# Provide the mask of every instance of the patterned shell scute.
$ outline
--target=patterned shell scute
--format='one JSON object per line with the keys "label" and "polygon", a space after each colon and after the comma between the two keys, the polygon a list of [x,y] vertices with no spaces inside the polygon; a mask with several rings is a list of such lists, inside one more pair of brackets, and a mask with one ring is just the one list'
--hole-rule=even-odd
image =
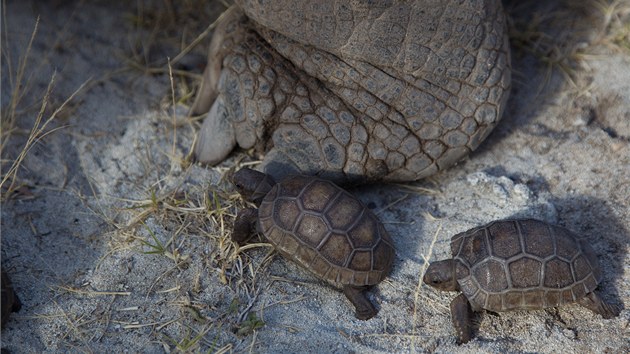
{"label": "patterned shell scute", "polygon": [[357,199],[350,194],[329,181],[308,176],[293,176],[275,185],[263,200],[259,209],[259,223],[262,232],[278,251],[325,280],[338,285],[373,285],[378,283],[389,273],[394,257],[394,249],[392,240],[376,216]]}
{"label": "patterned shell scute", "polygon": [[573,302],[594,290],[601,279],[601,273],[595,253],[587,242],[566,229],[535,220],[506,220],[494,222],[456,235],[450,240],[453,257],[457,261],[456,274],[460,288],[475,310],[482,309],[498,311],[547,308]]}

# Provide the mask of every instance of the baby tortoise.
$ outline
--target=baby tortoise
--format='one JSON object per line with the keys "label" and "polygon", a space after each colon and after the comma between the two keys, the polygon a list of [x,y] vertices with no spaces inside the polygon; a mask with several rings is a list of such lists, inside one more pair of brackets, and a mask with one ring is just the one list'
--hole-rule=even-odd
{"label": "baby tortoise", "polygon": [[243,209],[237,215],[232,236],[233,242],[244,243],[254,232],[262,233],[273,246],[284,256],[310,271],[320,278],[343,289],[344,294],[356,308],[356,318],[363,320],[371,319],[378,312],[366,296],[365,290],[383,280],[391,270],[395,254],[392,239],[375,215],[356,198],[330,181],[308,176],[292,176],[276,184],[272,177],[260,172],[244,168],[234,174],[233,181],[241,196],[260,207]]}
{"label": "baby tortoise", "polygon": [[604,301],[595,290],[602,277],[596,256],[588,242],[565,228],[530,219],[497,221],[453,236],[451,240],[451,249],[453,258],[432,263],[423,278],[424,283],[443,291],[462,291],[450,304],[452,319],[460,343],[467,343],[472,338],[471,311],[489,310],[497,312],[513,310],[531,310],[548,308],[576,302],[607,319],[618,315],[618,309]]}
{"label": "baby tortoise", "polygon": [[21,303],[17,295],[14,291],[12,284],[6,272],[3,269],[1,272],[1,327],[4,328],[5,324],[8,322],[11,312],[18,312],[21,308]]}

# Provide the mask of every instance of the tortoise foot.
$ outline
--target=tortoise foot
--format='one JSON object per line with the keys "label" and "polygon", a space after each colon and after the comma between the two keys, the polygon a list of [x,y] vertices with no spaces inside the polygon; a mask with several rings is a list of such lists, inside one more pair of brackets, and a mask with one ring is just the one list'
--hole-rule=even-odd
{"label": "tortoise foot", "polygon": [[356,310],[355,315],[356,318],[362,320],[368,320],[375,316],[378,312],[378,311],[371,302],[370,302],[365,293],[368,287],[364,287],[350,286],[348,285],[343,288],[344,293],[354,306]]}
{"label": "tortoise foot", "polygon": [[450,304],[452,320],[456,332],[458,345],[466,343],[472,339],[472,329],[471,310],[470,305],[464,294],[459,294]]}
{"label": "tortoise foot", "polygon": [[605,319],[610,319],[618,316],[621,310],[616,306],[606,302],[595,292],[591,292],[584,297],[578,300],[578,303],[582,306],[587,308],[593,312],[601,315]]}
{"label": "tortoise foot", "polygon": [[225,108],[224,101],[220,97],[216,99],[202,125],[194,149],[195,157],[199,162],[214,165],[224,160],[236,145],[236,135],[233,124]]}
{"label": "tortoise foot", "polygon": [[245,243],[255,232],[255,224],[257,216],[257,210],[253,208],[246,208],[239,211],[235,220],[233,230],[232,237],[232,241],[241,244]]}

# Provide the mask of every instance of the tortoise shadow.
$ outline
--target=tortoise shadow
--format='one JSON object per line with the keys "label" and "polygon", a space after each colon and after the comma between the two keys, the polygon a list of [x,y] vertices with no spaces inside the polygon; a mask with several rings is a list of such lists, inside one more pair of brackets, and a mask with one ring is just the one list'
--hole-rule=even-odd
{"label": "tortoise shadow", "polygon": [[603,297],[620,310],[624,309],[624,303],[615,284],[623,284],[624,261],[628,256],[628,247],[630,243],[630,234],[621,221],[614,216],[614,212],[605,200],[590,196],[581,195],[576,197],[551,199],[558,210],[560,225],[571,229],[589,240],[598,257],[603,276],[603,280],[598,287]]}
{"label": "tortoise shadow", "polygon": [[[426,195],[410,192],[394,184],[376,183],[345,187],[349,192],[356,196],[371,210],[375,213],[393,239],[396,251],[396,261],[409,260],[421,264],[426,261],[419,256],[423,247],[418,238],[425,234],[422,219],[417,217],[418,213],[429,210],[431,205],[430,198]],[[422,205],[421,209],[417,205]],[[395,262],[394,270],[397,262]]]}
{"label": "tortoise shadow", "polygon": [[[587,239],[597,255],[603,277],[598,286],[598,290],[604,299],[619,310],[624,309],[624,303],[617,288],[613,285],[623,283],[624,261],[628,255],[627,249],[630,242],[630,233],[614,215],[613,210],[608,206],[606,201],[592,196],[581,195],[567,198],[552,198],[551,201],[558,211],[558,220],[557,225],[564,227]],[[532,216],[532,210],[514,214],[509,218],[522,218]]]}

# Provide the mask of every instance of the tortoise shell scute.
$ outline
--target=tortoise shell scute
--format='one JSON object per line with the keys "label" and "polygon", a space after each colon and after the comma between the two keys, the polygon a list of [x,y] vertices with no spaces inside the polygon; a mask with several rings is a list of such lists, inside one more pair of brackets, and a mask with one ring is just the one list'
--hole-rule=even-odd
{"label": "tortoise shell scute", "polygon": [[273,245],[285,256],[301,265],[323,279],[335,284],[364,286],[377,284],[388,274],[392,267],[394,256],[394,248],[392,239],[376,216],[356,198],[331,182],[313,177],[303,176],[294,176],[276,184],[264,199],[259,210],[259,219],[260,229]]}
{"label": "tortoise shell scute", "polygon": [[501,311],[523,309],[540,309],[559,305],[577,300],[594,290],[601,279],[601,273],[595,254],[590,245],[579,236],[566,229],[535,220],[502,220],[452,236],[451,245],[454,260],[459,260],[456,275],[460,289],[469,300],[474,308],[482,308],[494,311]]}

